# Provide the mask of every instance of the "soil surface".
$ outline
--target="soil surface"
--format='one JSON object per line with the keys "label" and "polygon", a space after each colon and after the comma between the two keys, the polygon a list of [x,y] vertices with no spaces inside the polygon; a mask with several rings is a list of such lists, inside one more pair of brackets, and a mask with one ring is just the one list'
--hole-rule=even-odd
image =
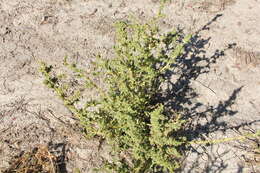
{"label": "soil surface", "polygon": [[[87,67],[89,60],[95,58],[95,54],[100,53],[104,56],[112,57],[113,53],[114,33],[114,22],[125,19],[132,14],[144,20],[148,19],[156,14],[160,3],[154,0],[0,0],[0,164],[0,172],[9,167],[13,158],[21,153],[42,145],[46,145],[55,153],[59,160],[59,165],[63,172],[74,172],[79,169],[82,173],[93,172],[92,168],[100,166],[103,157],[109,157],[106,149],[100,146],[98,141],[86,140],[82,134],[78,122],[51,91],[42,84],[43,78],[38,71],[39,61],[44,61],[50,64],[54,64],[57,69],[61,68],[61,63],[65,55],[74,58],[79,62]],[[187,56],[177,59],[178,68],[172,78],[171,93],[168,94],[168,105],[185,113],[193,122],[188,133],[195,139],[206,139],[238,136],[246,132],[253,132],[260,129],[260,12],[260,0],[173,0],[164,10],[166,16],[160,24],[165,31],[175,28],[182,28],[184,33],[193,33],[192,43],[189,47]],[[182,171],[186,173],[201,172],[245,173],[260,172],[260,158],[251,152],[250,147],[256,143],[250,139],[245,142],[230,142],[207,146],[194,146],[189,149]]]}

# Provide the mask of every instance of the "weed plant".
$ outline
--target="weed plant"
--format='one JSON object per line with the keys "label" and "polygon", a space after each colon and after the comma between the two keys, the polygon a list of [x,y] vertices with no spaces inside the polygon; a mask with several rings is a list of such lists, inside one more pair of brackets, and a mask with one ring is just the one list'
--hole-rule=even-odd
{"label": "weed plant", "polygon": [[[187,140],[183,137],[178,135],[178,132],[182,127],[185,122],[178,113],[166,111],[164,105],[156,103],[155,98],[160,89],[161,84],[165,81],[165,73],[170,70],[175,58],[181,55],[185,46],[189,41],[190,35],[183,38],[178,31],[171,31],[162,35],[157,24],[158,18],[155,18],[146,23],[141,23],[134,19],[132,23],[122,21],[116,23],[116,40],[114,48],[115,54],[115,58],[105,58],[98,56],[96,60],[91,66],[96,70],[88,73],[84,70],[77,67],[76,63],[69,63],[66,57],[63,64],[72,71],[77,80],[81,81],[81,88],[72,92],[68,92],[72,86],[71,83],[64,82],[65,75],[55,75],[52,71],[52,67],[42,63],[41,70],[45,77],[45,84],[56,91],[57,95],[63,100],[65,105],[76,115],[79,117],[86,130],[87,136],[97,136],[105,139],[112,147],[115,154],[114,160],[106,162],[106,168],[118,172],[134,172],[138,173],[164,171],[172,172],[179,167],[179,159],[182,155],[178,148]],[[99,93],[99,97],[95,99],[89,99],[82,108],[76,105],[82,98],[82,88],[95,91]],[[98,77],[104,82],[107,89],[102,88],[95,82]]]}
{"label": "weed plant", "polygon": [[[116,23],[116,37],[114,49],[115,57],[106,57],[98,56],[92,63],[91,69],[79,68],[77,64],[72,62],[66,58],[64,60],[64,66],[68,68],[71,72],[66,74],[56,74],[52,67],[43,62],[41,65],[41,71],[45,78],[45,84],[54,90],[71,112],[79,118],[86,131],[87,137],[98,137],[106,140],[113,150],[113,159],[109,160],[105,163],[104,168],[113,172],[126,173],[163,172],[173,172],[180,167],[180,161],[182,154],[181,146],[191,144],[205,144],[229,141],[229,139],[208,141],[187,141],[185,137],[180,133],[185,125],[185,121],[182,118],[181,114],[167,110],[163,104],[159,104],[156,100],[156,95],[162,91],[161,86],[166,80],[165,75],[171,68],[178,56],[182,55],[185,45],[189,43],[190,35],[184,36],[176,30],[164,33],[163,34],[158,26],[158,21],[161,16],[161,12],[160,15],[145,23],[139,21],[135,19],[130,22],[122,21]],[[98,93],[98,97],[89,97],[84,95],[85,90]],[[68,76],[73,76],[73,82],[68,82]],[[102,86],[96,81],[102,81]]]}

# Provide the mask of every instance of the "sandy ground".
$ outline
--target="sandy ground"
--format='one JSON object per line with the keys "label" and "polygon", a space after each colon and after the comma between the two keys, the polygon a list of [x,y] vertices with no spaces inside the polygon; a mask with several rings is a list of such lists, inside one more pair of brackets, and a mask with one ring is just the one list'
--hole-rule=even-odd
{"label": "sandy ground", "polygon": [[[38,62],[43,60],[60,68],[60,63],[65,56],[76,58],[79,63],[87,65],[89,59],[94,58],[96,53],[101,53],[105,56],[111,56],[114,37],[113,23],[118,20],[126,19],[129,14],[133,14],[143,19],[147,19],[156,13],[159,5],[158,1],[152,0],[0,0],[0,115],[0,172],[8,167],[13,157],[38,145],[49,145],[58,155],[64,172],[72,172],[77,168],[83,173],[91,172],[92,168],[98,166],[107,154],[100,149],[98,141],[88,141],[80,134],[77,122],[70,113],[54,95],[51,90],[47,89],[42,83],[42,77],[38,71]],[[260,20],[260,0],[197,0],[175,0],[163,11],[168,16],[162,21],[161,25],[165,30],[177,27],[183,28],[185,33],[190,33],[194,35],[188,56],[178,59],[179,67],[172,79],[171,91],[168,95],[168,105],[183,111],[193,120],[191,138],[218,138],[235,136],[247,131],[260,129]],[[231,173],[260,171],[258,166],[252,162],[247,163],[247,151],[241,145],[248,148],[249,142],[239,145],[236,141],[212,146],[194,146],[188,153],[182,172],[220,172]]]}

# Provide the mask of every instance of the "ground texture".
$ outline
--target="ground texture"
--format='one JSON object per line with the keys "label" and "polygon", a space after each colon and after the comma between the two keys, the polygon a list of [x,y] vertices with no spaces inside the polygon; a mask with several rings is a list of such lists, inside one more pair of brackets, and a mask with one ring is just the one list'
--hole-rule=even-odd
{"label": "ground texture", "polygon": [[[157,13],[159,2],[154,0],[0,0],[0,123],[0,172],[4,170],[10,166],[14,157],[24,152],[43,145],[48,147],[51,152],[57,157],[61,172],[74,172],[79,169],[82,173],[92,172],[92,168],[100,165],[103,157],[108,157],[106,150],[99,142],[86,140],[81,134],[78,122],[54,95],[51,90],[47,89],[42,83],[43,78],[38,71],[38,62],[42,60],[54,65],[59,69],[64,56],[74,57],[78,62],[87,67],[90,59],[95,58],[95,54],[100,53],[106,56],[113,56],[114,29],[112,24],[116,21],[126,19],[129,14],[133,14],[145,20]],[[165,9],[166,18],[160,24],[166,30],[179,27],[185,32],[193,34],[192,43],[186,57],[177,60],[178,65],[172,78],[173,85],[167,86],[172,90],[167,95],[168,105],[189,115],[193,122],[188,133],[192,134],[191,138],[219,138],[237,136],[243,133],[260,129],[260,15],[260,0],[197,0],[174,0]],[[184,169],[180,172],[224,172],[229,173],[248,172],[259,172],[260,158],[249,148],[258,142],[248,140],[244,142],[232,142],[210,146],[195,146],[190,149],[184,162]]]}

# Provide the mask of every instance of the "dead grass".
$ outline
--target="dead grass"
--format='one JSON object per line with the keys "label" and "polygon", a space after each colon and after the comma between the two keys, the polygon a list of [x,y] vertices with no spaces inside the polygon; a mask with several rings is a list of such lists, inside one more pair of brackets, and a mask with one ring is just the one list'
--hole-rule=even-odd
{"label": "dead grass", "polygon": [[54,155],[49,152],[48,147],[44,146],[40,146],[36,148],[35,147],[32,151],[25,153],[24,153],[17,157],[13,160],[10,167],[2,173],[57,173],[61,172],[59,171],[57,163],[56,164],[57,159]]}
{"label": "dead grass", "polygon": [[254,172],[256,172],[260,171],[260,138],[258,138],[250,140],[250,144],[247,150],[248,150],[247,154],[248,155],[244,156],[244,160],[246,164],[247,165],[251,167]]}
{"label": "dead grass", "polygon": [[[237,145],[235,147],[242,151],[245,151],[245,153],[241,155],[242,156],[238,158],[240,158],[242,167],[245,167],[250,169],[252,171],[249,173],[259,173],[260,171],[260,136],[252,138],[250,137],[246,138],[246,140],[241,142]],[[250,129],[247,129],[248,132],[248,130],[252,133],[255,133],[256,131],[250,128]]]}
{"label": "dead grass", "polygon": [[240,47],[236,47],[234,50],[235,58],[236,56],[236,61],[234,67],[240,69],[238,70],[247,69],[253,68],[259,65],[260,63],[259,54],[257,52],[246,50]]}
{"label": "dead grass", "polygon": [[203,1],[199,1],[195,2],[195,7],[196,5],[195,9],[202,12],[210,13],[214,13],[222,11],[226,9],[226,7],[231,5],[235,3],[235,0],[214,0],[216,1],[208,0],[201,0]]}

